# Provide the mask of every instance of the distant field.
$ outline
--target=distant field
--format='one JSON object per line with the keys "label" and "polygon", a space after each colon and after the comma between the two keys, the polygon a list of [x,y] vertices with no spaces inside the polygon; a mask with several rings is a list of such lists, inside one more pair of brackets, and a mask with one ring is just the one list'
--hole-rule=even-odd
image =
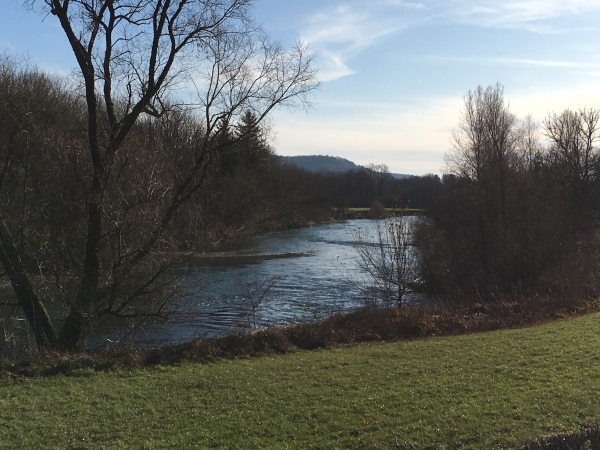
{"label": "distant field", "polygon": [[387,344],[374,344],[277,356],[148,370],[37,379],[0,381],[0,448],[57,448],[64,449],[131,448],[160,449],[175,448],[305,448],[414,449],[511,448],[524,439],[577,428],[578,423],[600,420],[600,314],[524,329]]}
{"label": "distant field", "polygon": [[350,211],[356,212],[360,212],[369,211],[369,208],[346,208]]}
{"label": "distant field", "polygon": [[[399,211],[414,212],[424,211],[422,209],[408,208],[385,208],[388,211],[395,212]],[[357,212],[366,212],[370,210],[370,208],[347,208],[348,211]]]}

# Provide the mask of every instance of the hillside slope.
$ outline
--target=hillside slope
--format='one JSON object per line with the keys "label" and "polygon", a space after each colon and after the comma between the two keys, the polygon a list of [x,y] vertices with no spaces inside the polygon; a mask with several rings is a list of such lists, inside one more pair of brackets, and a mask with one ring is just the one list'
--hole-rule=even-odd
{"label": "hillside slope", "polygon": [[339,157],[316,155],[311,155],[309,156],[282,156],[281,159],[284,163],[293,164],[303,169],[315,172],[322,171],[332,172],[336,173],[345,172],[349,170],[356,170],[362,167],[346,159]]}
{"label": "hillside slope", "polygon": [[[342,173],[351,170],[357,170],[364,169],[364,166],[358,165],[351,161],[344,158],[338,157],[318,155],[310,155],[306,156],[280,156],[280,161],[285,164],[292,164],[303,169],[313,172],[320,172],[320,171],[336,173]],[[395,178],[403,178],[410,177],[413,175],[392,173],[390,174]]]}

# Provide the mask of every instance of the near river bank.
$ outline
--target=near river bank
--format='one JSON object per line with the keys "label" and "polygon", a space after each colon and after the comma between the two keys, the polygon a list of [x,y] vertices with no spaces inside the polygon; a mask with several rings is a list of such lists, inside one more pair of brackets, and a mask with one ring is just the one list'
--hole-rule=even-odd
{"label": "near river bank", "polygon": [[600,315],[592,314],[533,327],[384,344],[374,343],[317,351],[296,351],[289,355],[224,361],[208,364],[160,365],[154,370],[118,370],[99,374],[82,367],[68,376],[0,381],[0,401],[4,406],[0,414],[1,446],[10,449],[41,448],[214,448],[345,448],[456,449],[513,448],[534,437],[578,429],[579,424],[600,419],[597,384],[600,353]]}

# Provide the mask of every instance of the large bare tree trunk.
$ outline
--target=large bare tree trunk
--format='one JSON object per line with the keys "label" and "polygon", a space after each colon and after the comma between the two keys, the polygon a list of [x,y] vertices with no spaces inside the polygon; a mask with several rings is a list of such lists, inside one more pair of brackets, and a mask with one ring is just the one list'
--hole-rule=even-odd
{"label": "large bare tree trunk", "polygon": [[101,219],[102,207],[90,201],[88,208],[88,228],[86,244],[86,251],[83,270],[83,278],[76,299],[76,307],[71,310],[61,330],[59,337],[59,346],[68,350],[79,350],[83,344],[93,320],[93,306],[98,287],[100,266],[99,257],[101,234]]}
{"label": "large bare tree trunk", "polygon": [[41,348],[52,346],[56,341],[56,335],[49,316],[43,304],[40,300],[24,268],[9,230],[3,217],[0,215],[0,260],[5,269],[17,298],[20,306],[24,312],[31,327],[34,333],[37,346]]}

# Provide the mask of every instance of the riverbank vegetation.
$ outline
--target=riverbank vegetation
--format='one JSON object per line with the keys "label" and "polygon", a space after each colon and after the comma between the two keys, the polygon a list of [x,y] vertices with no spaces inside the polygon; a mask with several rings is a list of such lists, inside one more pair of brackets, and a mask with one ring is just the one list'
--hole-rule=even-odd
{"label": "riverbank vegetation", "polygon": [[2,443],[6,448],[98,448],[103,447],[168,448],[189,446],[243,448],[514,448],[534,437],[577,430],[580,424],[597,420],[600,415],[597,391],[600,316],[593,314],[535,327],[386,344],[374,343],[313,352],[299,351],[288,355],[173,366],[160,366],[153,370],[115,371],[94,374],[84,368],[67,376],[0,381]]}
{"label": "riverbank vegetation", "polygon": [[428,210],[427,218],[419,222],[415,240],[421,255],[421,275],[424,288],[438,298],[463,302],[495,302],[507,298],[527,303],[538,296],[569,304],[600,296],[598,281],[600,246],[598,235],[598,222],[600,182],[599,113],[596,109],[566,110],[560,113],[550,113],[540,126],[530,117],[520,121],[510,112],[501,85],[484,88],[480,87],[466,95],[461,121],[453,136],[454,147],[447,155],[446,191]]}
{"label": "riverbank vegetation", "polygon": [[[77,73],[68,85],[34,71],[15,67],[11,59],[2,60],[1,162],[0,193],[4,197],[0,214],[0,260],[14,293],[14,304],[21,309],[31,327],[37,347],[78,350],[97,323],[116,317],[137,321],[162,316],[169,299],[177,294],[164,275],[172,267],[188,257],[180,248],[186,242],[212,242],[215,228],[205,226],[206,216],[199,216],[191,205],[214,211],[218,196],[232,192],[224,181],[215,186],[215,172],[233,170],[229,156],[235,146],[247,149],[235,162],[242,170],[250,165],[261,167],[257,128],[275,107],[305,104],[318,84],[310,53],[300,43],[288,51],[270,40],[250,18],[251,0],[222,0],[202,2],[119,3],[87,0],[75,2],[51,0],[40,2],[38,11],[59,25],[77,61]],[[47,312],[50,301],[60,304],[66,312],[59,322]],[[41,283],[33,278],[45,274],[51,280]]]}
{"label": "riverbank vegetation", "polygon": [[206,363],[227,359],[234,359],[268,355],[293,353],[299,350],[331,349],[341,346],[365,343],[407,341],[437,336],[455,336],[488,331],[537,325],[548,321],[600,311],[599,301],[577,302],[577,306],[539,297],[530,301],[524,301],[456,304],[452,306],[418,308],[409,306],[401,308],[366,307],[355,311],[335,314],[322,321],[302,323],[285,327],[277,327],[257,330],[251,333],[232,334],[214,338],[199,338],[183,344],[147,349],[135,349],[122,345],[106,350],[98,349],[75,353],[55,351],[32,352],[29,357],[17,360],[0,359],[0,377],[31,377],[75,374],[182,364],[192,362]]}
{"label": "riverbank vegetation", "polygon": [[[428,208],[418,223],[415,242],[419,250],[418,271],[419,288],[444,302],[450,317],[453,309],[495,305],[519,305],[514,309],[554,308],[556,314],[541,314],[540,320],[574,311],[586,310],[598,293],[598,240],[595,233],[599,165],[596,145],[598,115],[594,109],[548,116],[543,128],[551,143],[543,146],[533,120],[519,121],[507,109],[500,86],[473,91],[466,96],[463,121],[455,136],[455,148],[448,158],[449,175],[393,179],[383,165],[339,174],[313,173],[279,162],[268,142],[268,131],[257,112],[248,108],[236,109],[230,120],[217,120],[209,133],[202,118],[179,108],[167,108],[159,116],[147,115],[132,124],[120,158],[111,159],[110,187],[104,191],[100,262],[95,295],[84,322],[76,322],[77,336],[55,334],[50,348],[77,349],[97,324],[117,316],[136,323],[167,318],[169,300],[179,293],[168,281],[169,268],[196,253],[262,231],[306,225],[353,213],[380,217],[412,208]],[[0,245],[6,283],[17,287],[3,298],[6,306],[27,311],[37,341],[46,339],[44,327],[54,327],[47,314],[36,315],[35,308],[58,307],[64,314],[53,317],[58,326],[78,318],[88,250],[90,197],[95,175],[87,154],[89,143],[87,104],[67,80],[51,77],[12,57],[3,57],[0,73],[3,168],[0,191],[5,207]],[[300,97],[313,85],[298,85]]]}

